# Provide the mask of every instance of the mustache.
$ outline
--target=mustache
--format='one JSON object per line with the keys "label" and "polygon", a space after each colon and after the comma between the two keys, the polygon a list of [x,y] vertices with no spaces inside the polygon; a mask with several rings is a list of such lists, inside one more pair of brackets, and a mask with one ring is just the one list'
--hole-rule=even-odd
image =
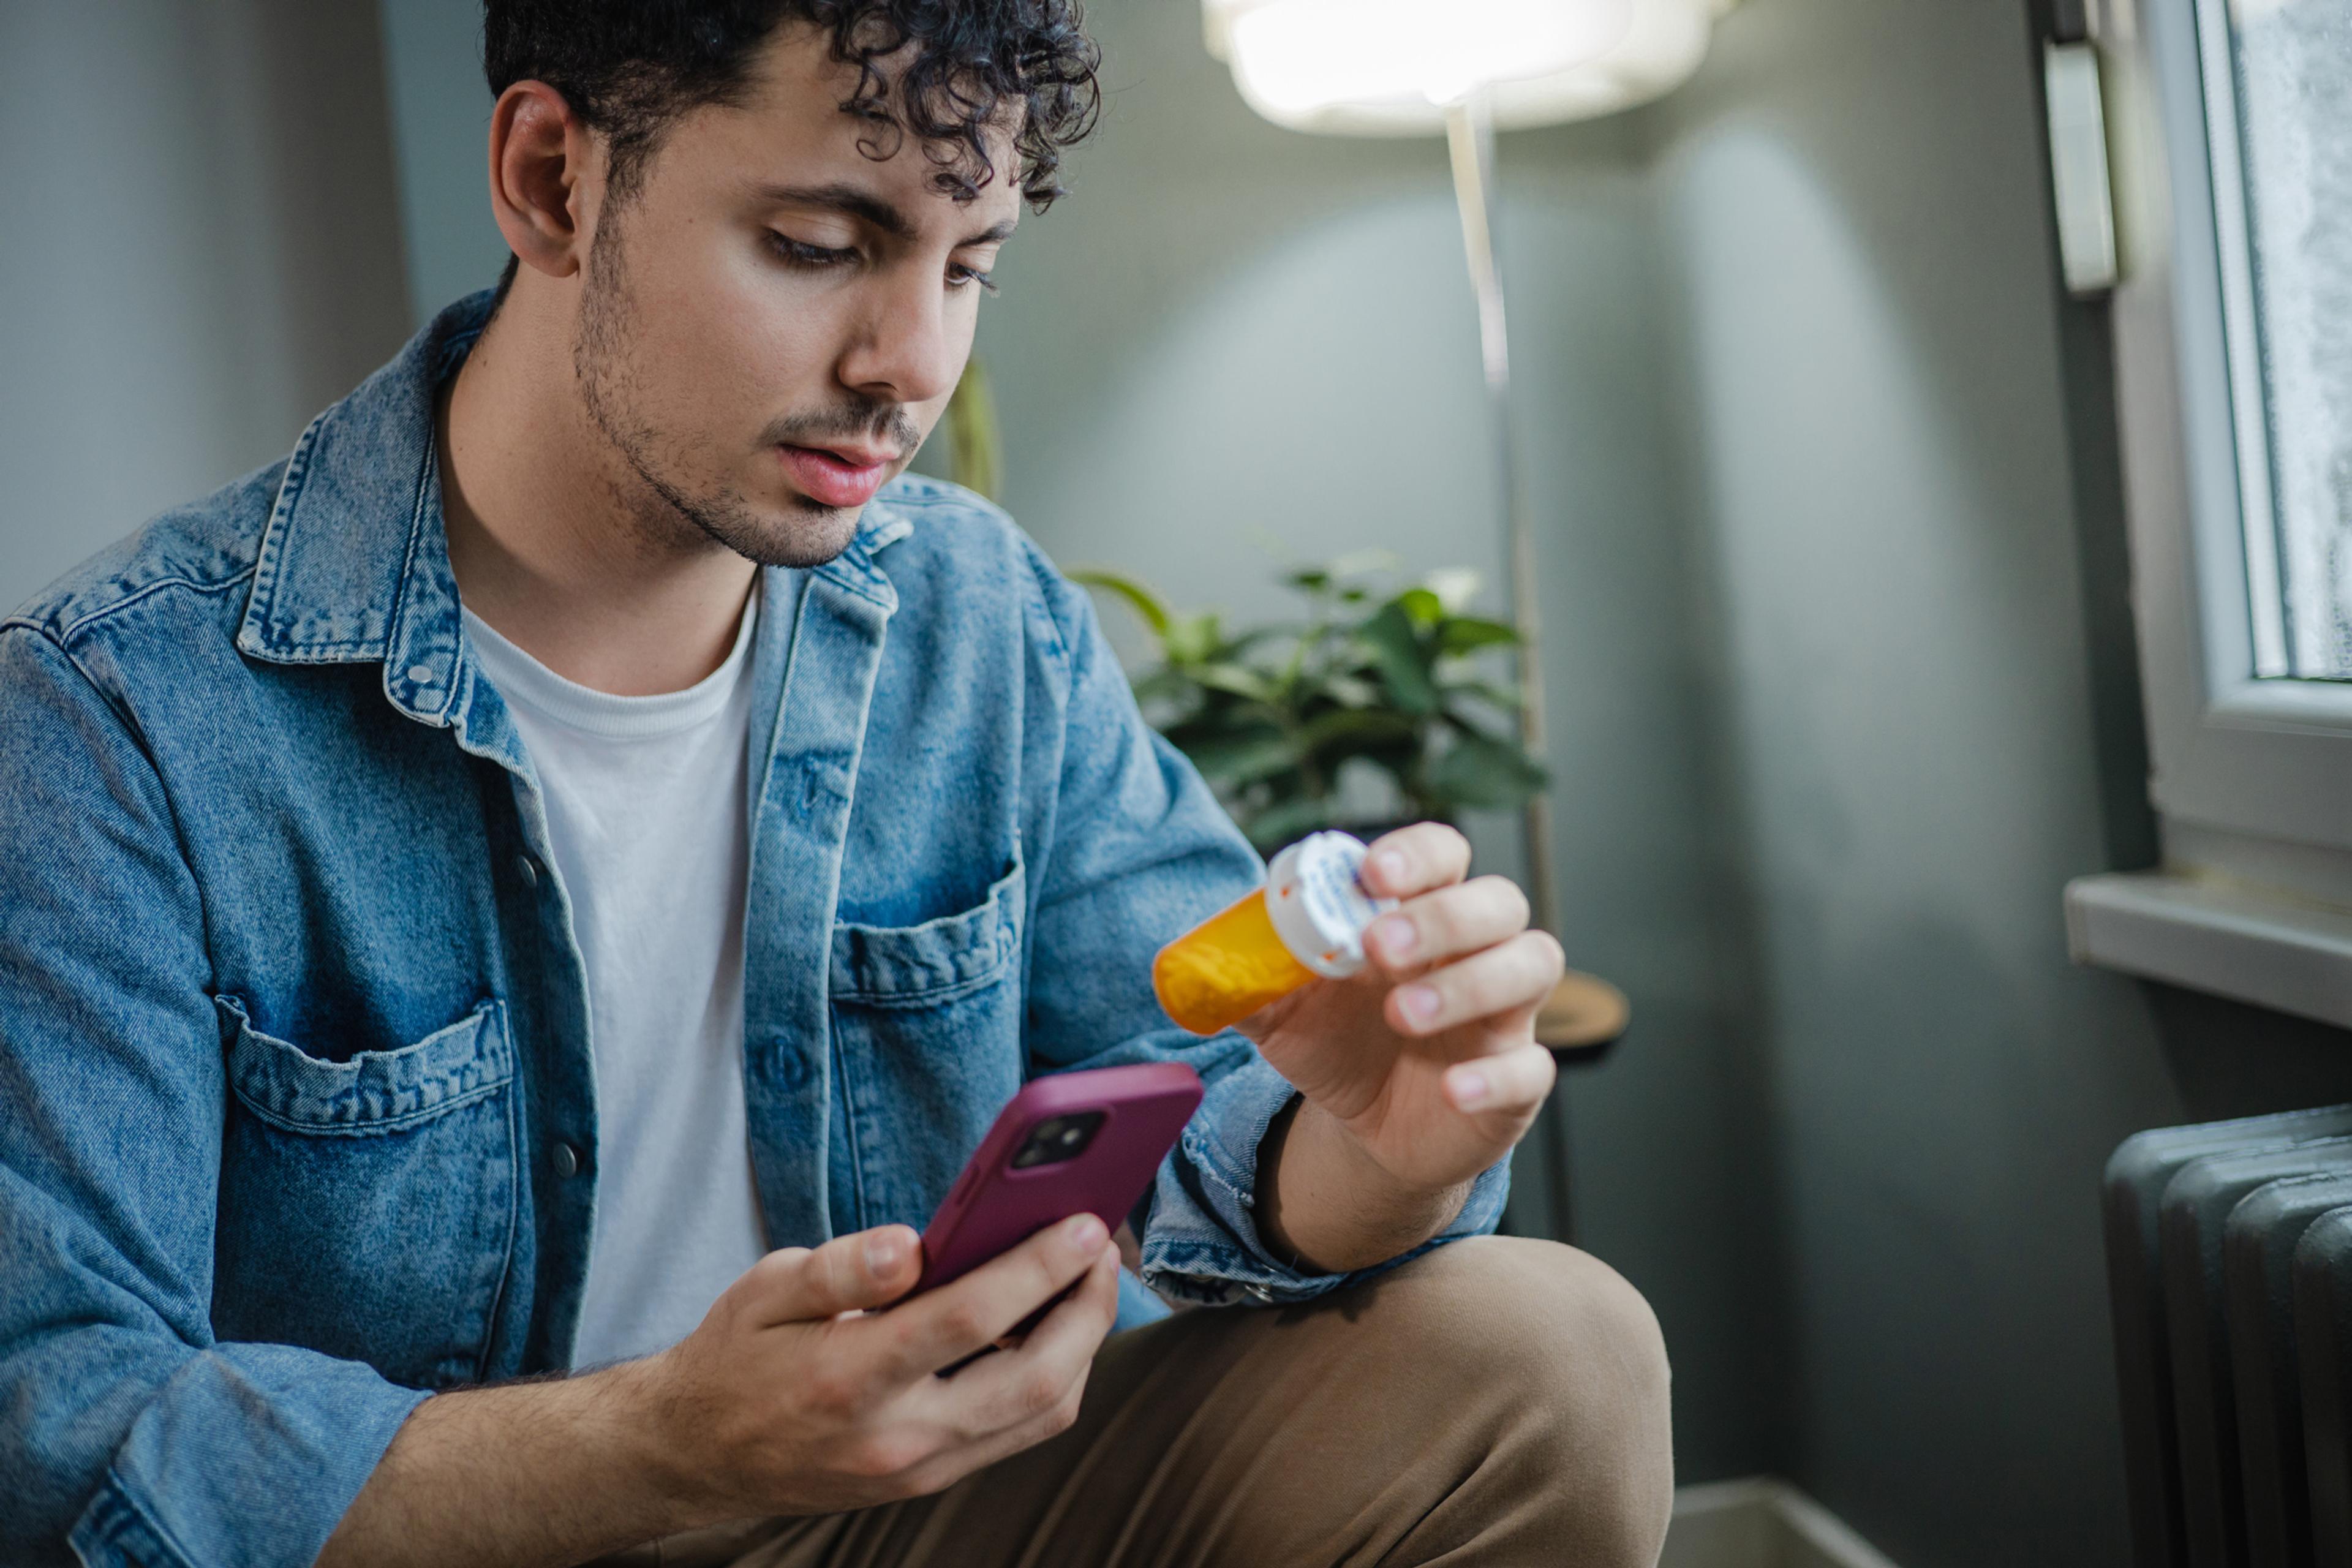
{"label": "mustache", "polygon": [[910,456],[921,443],[922,432],[904,405],[868,401],[815,412],[787,416],[772,422],[761,433],[762,444],[820,447],[830,441],[872,439],[893,446],[899,459]]}

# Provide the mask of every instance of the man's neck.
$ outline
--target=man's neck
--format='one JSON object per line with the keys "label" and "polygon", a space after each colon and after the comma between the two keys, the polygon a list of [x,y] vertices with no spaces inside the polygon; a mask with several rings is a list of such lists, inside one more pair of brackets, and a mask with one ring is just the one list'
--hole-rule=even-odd
{"label": "man's neck", "polygon": [[757,571],[753,563],[673,515],[596,432],[572,392],[569,345],[507,310],[495,319],[436,401],[436,441],[450,563],[465,605],[556,673],[592,689],[621,695],[648,695],[689,687],[720,667],[732,645]]}

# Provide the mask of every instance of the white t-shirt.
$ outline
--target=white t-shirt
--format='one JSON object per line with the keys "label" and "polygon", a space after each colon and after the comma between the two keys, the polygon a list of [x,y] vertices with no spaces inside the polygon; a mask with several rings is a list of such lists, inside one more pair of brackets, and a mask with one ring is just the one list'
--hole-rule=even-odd
{"label": "white t-shirt", "polygon": [[716,1297],[767,1250],[749,1155],[742,1057],[744,1021],[743,928],[748,875],[748,745],[756,592],[726,662],[705,680],[677,693],[625,698],[582,687],[550,669],[467,610],[463,623],[483,668],[508,705],[539,778],[555,862],[585,965],[597,1122],[596,1198],[592,1247],[572,1364],[581,1367],[647,1354],[675,1342],[695,1328]]}

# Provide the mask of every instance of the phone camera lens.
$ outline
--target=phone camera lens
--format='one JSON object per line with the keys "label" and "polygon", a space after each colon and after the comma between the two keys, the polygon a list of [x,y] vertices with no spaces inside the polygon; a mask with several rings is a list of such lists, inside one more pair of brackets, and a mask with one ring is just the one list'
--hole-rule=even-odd
{"label": "phone camera lens", "polygon": [[1102,1111],[1091,1111],[1055,1116],[1041,1121],[1032,1129],[1010,1163],[1014,1170],[1024,1170],[1035,1166],[1066,1163],[1081,1158],[1107,1118]]}

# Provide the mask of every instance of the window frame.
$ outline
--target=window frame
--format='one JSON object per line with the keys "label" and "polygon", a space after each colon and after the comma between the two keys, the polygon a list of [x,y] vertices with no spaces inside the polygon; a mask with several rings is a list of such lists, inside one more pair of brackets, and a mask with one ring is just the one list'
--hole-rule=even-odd
{"label": "window frame", "polygon": [[[2252,300],[2245,258],[2230,257],[2219,218],[2244,212],[2239,163],[2224,164],[2209,133],[2207,78],[2218,69],[2234,99],[2223,0],[2106,0],[2091,18],[2103,71],[2122,275],[2109,300],[2135,614],[2150,756],[2149,796],[2158,815],[2164,862],[2159,871],[2081,878],[2066,889],[2070,939],[2077,959],[2352,1027],[2352,683],[2258,677],[2241,459],[2249,433],[2266,448],[2257,358],[2245,340]],[[2253,485],[2267,507],[2268,456]],[[2233,344],[2230,289],[2243,327]]]}
{"label": "window frame", "polygon": [[2166,822],[2352,851],[2352,683],[2258,677],[2247,537],[2274,526],[2268,516],[2249,526],[2249,495],[2268,500],[2268,471],[2241,473],[2241,452],[2264,439],[2256,352],[2229,317],[2251,315],[2251,284],[2242,259],[2232,262],[2218,217],[2245,211],[2233,167],[2218,175],[2207,121],[2209,75],[2228,70],[2222,0],[2138,0],[2133,37],[2101,41],[2120,85],[2115,139],[2120,227],[2127,241],[2127,272],[2111,301],[2137,607],[2154,776],[2150,795]]}

